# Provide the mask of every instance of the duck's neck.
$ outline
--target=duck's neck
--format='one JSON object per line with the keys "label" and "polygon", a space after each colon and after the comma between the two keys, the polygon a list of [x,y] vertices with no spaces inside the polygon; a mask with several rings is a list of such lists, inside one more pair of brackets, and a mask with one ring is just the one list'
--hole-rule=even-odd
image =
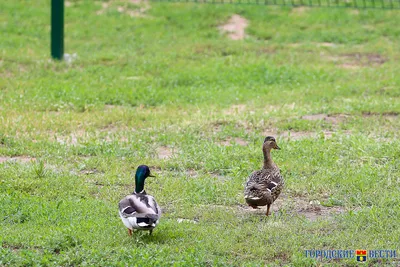
{"label": "duck's neck", "polygon": [[135,176],[135,193],[141,193],[144,189],[144,183],[145,179],[141,178],[142,177]]}
{"label": "duck's neck", "polygon": [[263,168],[268,169],[266,168],[270,168],[274,166],[274,163],[271,157],[271,149],[269,148],[265,148],[263,149],[264,159],[264,163]]}

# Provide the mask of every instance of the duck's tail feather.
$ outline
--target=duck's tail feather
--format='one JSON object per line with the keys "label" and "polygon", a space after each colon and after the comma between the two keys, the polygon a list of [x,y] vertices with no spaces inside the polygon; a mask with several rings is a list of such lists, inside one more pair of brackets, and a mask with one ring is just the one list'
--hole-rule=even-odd
{"label": "duck's tail feather", "polygon": [[261,189],[260,185],[256,184],[251,184],[246,187],[244,194],[244,198],[247,199],[252,199],[257,200],[261,198],[260,191],[261,193]]}
{"label": "duck's tail feather", "polygon": [[136,218],[136,221],[137,225],[143,228],[150,227],[154,227],[154,225],[157,221],[157,219],[151,218],[138,218],[140,217]]}

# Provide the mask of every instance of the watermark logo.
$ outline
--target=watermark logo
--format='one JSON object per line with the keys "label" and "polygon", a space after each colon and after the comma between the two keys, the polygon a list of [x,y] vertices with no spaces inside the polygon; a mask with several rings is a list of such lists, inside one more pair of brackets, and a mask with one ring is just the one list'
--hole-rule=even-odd
{"label": "watermark logo", "polygon": [[356,260],[360,262],[363,262],[367,260],[367,250],[356,250]]}
{"label": "watermark logo", "polygon": [[317,250],[305,250],[305,256],[308,258],[314,258],[318,260],[328,259],[326,260],[335,259],[348,259],[355,258],[359,262],[366,262],[368,258],[371,259],[396,259],[397,255],[396,254],[396,250]]}

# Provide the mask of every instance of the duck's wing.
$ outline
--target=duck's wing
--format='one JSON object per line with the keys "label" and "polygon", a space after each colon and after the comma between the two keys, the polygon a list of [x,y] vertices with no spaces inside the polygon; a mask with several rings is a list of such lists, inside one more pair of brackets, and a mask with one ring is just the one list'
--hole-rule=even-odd
{"label": "duck's wing", "polygon": [[119,203],[119,210],[122,216],[126,217],[149,218],[156,220],[158,220],[161,214],[161,210],[153,197],[149,195],[143,194],[133,194],[125,197]]}
{"label": "duck's wing", "polygon": [[281,174],[279,169],[277,169],[271,174],[271,178],[267,183],[267,187],[271,192],[271,197],[272,195],[274,202],[280,194],[284,185],[284,180]]}
{"label": "duck's wing", "polygon": [[269,195],[275,196],[275,195],[280,193],[280,189],[283,185],[283,181],[282,177],[278,168],[277,169],[261,170],[253,172],[249,177],[247,182],[245,186],[245,193],[244,191],[245,198],[253,199],[256,200],[267,197]]}

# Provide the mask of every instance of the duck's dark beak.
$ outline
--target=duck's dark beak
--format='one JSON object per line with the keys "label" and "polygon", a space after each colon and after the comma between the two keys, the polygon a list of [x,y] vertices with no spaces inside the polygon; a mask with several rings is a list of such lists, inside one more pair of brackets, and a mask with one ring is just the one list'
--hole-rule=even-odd
{"label": "duck's dark beak", "polygon": [[274,148],[278,150],[282,150],[281,149],[276,143],[273,144],[275,144]]}

